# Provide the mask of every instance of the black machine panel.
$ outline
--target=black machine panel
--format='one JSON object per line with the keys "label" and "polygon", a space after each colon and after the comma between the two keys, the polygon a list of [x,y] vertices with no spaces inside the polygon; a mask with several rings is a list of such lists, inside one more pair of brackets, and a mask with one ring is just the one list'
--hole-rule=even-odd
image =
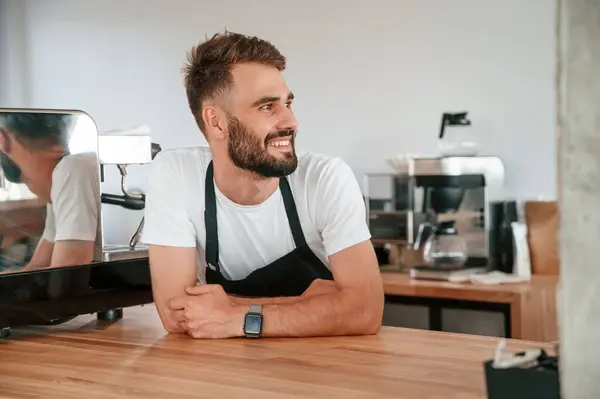
{"label": "black machine panel", "polygon": [[153,302],[148,259],[144,259],[92,264],[9,274],[0,274],[0,329],[8,327],[13,328],[26,325],[40,325],[55,324],[66,318],[70,318],[80,315],[145,304]]}

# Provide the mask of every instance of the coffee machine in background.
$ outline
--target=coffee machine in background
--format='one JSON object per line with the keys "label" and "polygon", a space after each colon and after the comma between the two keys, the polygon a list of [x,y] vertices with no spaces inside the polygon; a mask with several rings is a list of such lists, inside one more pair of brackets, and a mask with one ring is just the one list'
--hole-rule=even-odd
{"label": "coffee machine in background", "polygon": [[422,250],[425,264],[432,267],[442,267],[446,266],[454,268],[485,267],[492,267],[494,246],[493,240],[492,205],[503,196],[504,165],[501,159],[495,156],[445,156],[432,158],[412,158],[408,160],[408,175],[414,187],[413,213],[424,222],[415,227],[417,232],[413,247]]}
{"label": "coffee machine in background", "polygon": [[437,157],[404,157],[402,168],[397,168],[397,173],[367,174],[365,180],[366,202],[369,229],[381,264],[397,265],[402,269],[439,266],[455,268],[494,267],[500,251],[498,247],[498,230],[506,215],[501,214],[504,192],[504,164],[498,156],[441,156]]}
{"label": "coffee machine in background", "polygon": [[389,161],[396,173],[367,174],[365,179],[366,203],[369,226],[380,264],[389,264],[394,269],[448,269],[495,268],[506,272],[510,267],[511,240],[508,235],[511,213],[504,198],[504,163],[498,156],[478,156],[479,149],[472,132],[472,125],[467,112],[443,113],[438,138],[438,155],[431,157],[415,157],[403,156]]}

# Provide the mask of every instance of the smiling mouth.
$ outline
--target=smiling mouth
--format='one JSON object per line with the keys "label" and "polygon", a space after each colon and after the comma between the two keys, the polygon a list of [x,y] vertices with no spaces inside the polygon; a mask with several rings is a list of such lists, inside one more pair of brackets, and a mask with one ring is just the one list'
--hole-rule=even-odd
{"label": "smiling mouth", "polygon": [[268,148],[274,148],[278,150],[287,150],[291,149],[292,141],[291,137],[282,137],[284,138],[280,138],[274,139],[269,141],[267,145]]}

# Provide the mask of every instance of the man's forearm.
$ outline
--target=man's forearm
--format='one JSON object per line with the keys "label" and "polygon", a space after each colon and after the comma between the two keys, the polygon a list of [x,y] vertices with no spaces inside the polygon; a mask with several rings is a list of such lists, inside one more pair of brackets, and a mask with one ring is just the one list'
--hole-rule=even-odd
{"label": "man's forearm", "polygon": [[50,266],[53,251],[54,247],[54,243],[48,241],[42,238],[39,242],[30,261],[22,270],[30,270],[40,268],[45,268]]}
{"label": "man's forearm", "polygon": [[24,269],[30,270],[28,269],[46,268],[50,267],[50,266],[49,262],[45,262],[41,261],[38,259],[32,258],[24,267]]}
{"label": "man's forearm", "polygon": [[272,303],[263,305],[263,337],[296,337],[374,334],[380,329],[383,306],[383,301],[378,299],[373,300],[366,296],[362,296],[355,292],[338,290],[337,292],[307,297],[297,297],[297,301],[286,303]]}
{"label": "man's forearm", "polygon": [[75,266],[88,264],[92,262],[94,258],[94,247],[95,243],[94,241],[74,240],[62,240],[55,243],[52,255],[51,267]]}
{"label": "man's forearm", "polygon": [[295,303],[305,298],[299,296],[285,297],[263,298],[259,298],[239,297],[230,295],[232,302],[236,305],[247,305],[247,306],[255,304],[265,305],[270,304],[276,304]]}
{"label": "man's forearm", "polygon": [[29,263],[28,263],[23,267],[22,271],[28,271],[38,269],[43,269],[48,268],[52,265],[50,265],[50,261],[46,262],[45,260],[32,258]]}

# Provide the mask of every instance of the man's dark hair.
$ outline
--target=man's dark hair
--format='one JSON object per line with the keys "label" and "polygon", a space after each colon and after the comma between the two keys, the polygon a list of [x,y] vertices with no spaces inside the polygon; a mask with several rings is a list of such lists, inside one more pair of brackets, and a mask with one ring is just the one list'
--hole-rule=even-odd
{"label": "man's dark hair", "polygon": [[12,133],[18,141],[26,147],[35,150],[57,145],[65,147],[67,146],[70,131],[74,121],[74,116],[69,114],[65,114],[29,112],[6,112],[0,112],[0,128]]}
{"label": "man's dark hair", "polygon": [[211,38],[192,48],[187,57],[187,63],[183,69],[185,89],[189,106],[200,129],[204,132],[204,125],[201,114],[202,108],[207,100],[214,100],[217,96],[225,93],[232,85],[231,67],[237,64],[254,62],[274,67],[281,71],[286,69],[286,59],[275,46],[267,41],[254,37],[227,31],[223,33],[217,33]]}

